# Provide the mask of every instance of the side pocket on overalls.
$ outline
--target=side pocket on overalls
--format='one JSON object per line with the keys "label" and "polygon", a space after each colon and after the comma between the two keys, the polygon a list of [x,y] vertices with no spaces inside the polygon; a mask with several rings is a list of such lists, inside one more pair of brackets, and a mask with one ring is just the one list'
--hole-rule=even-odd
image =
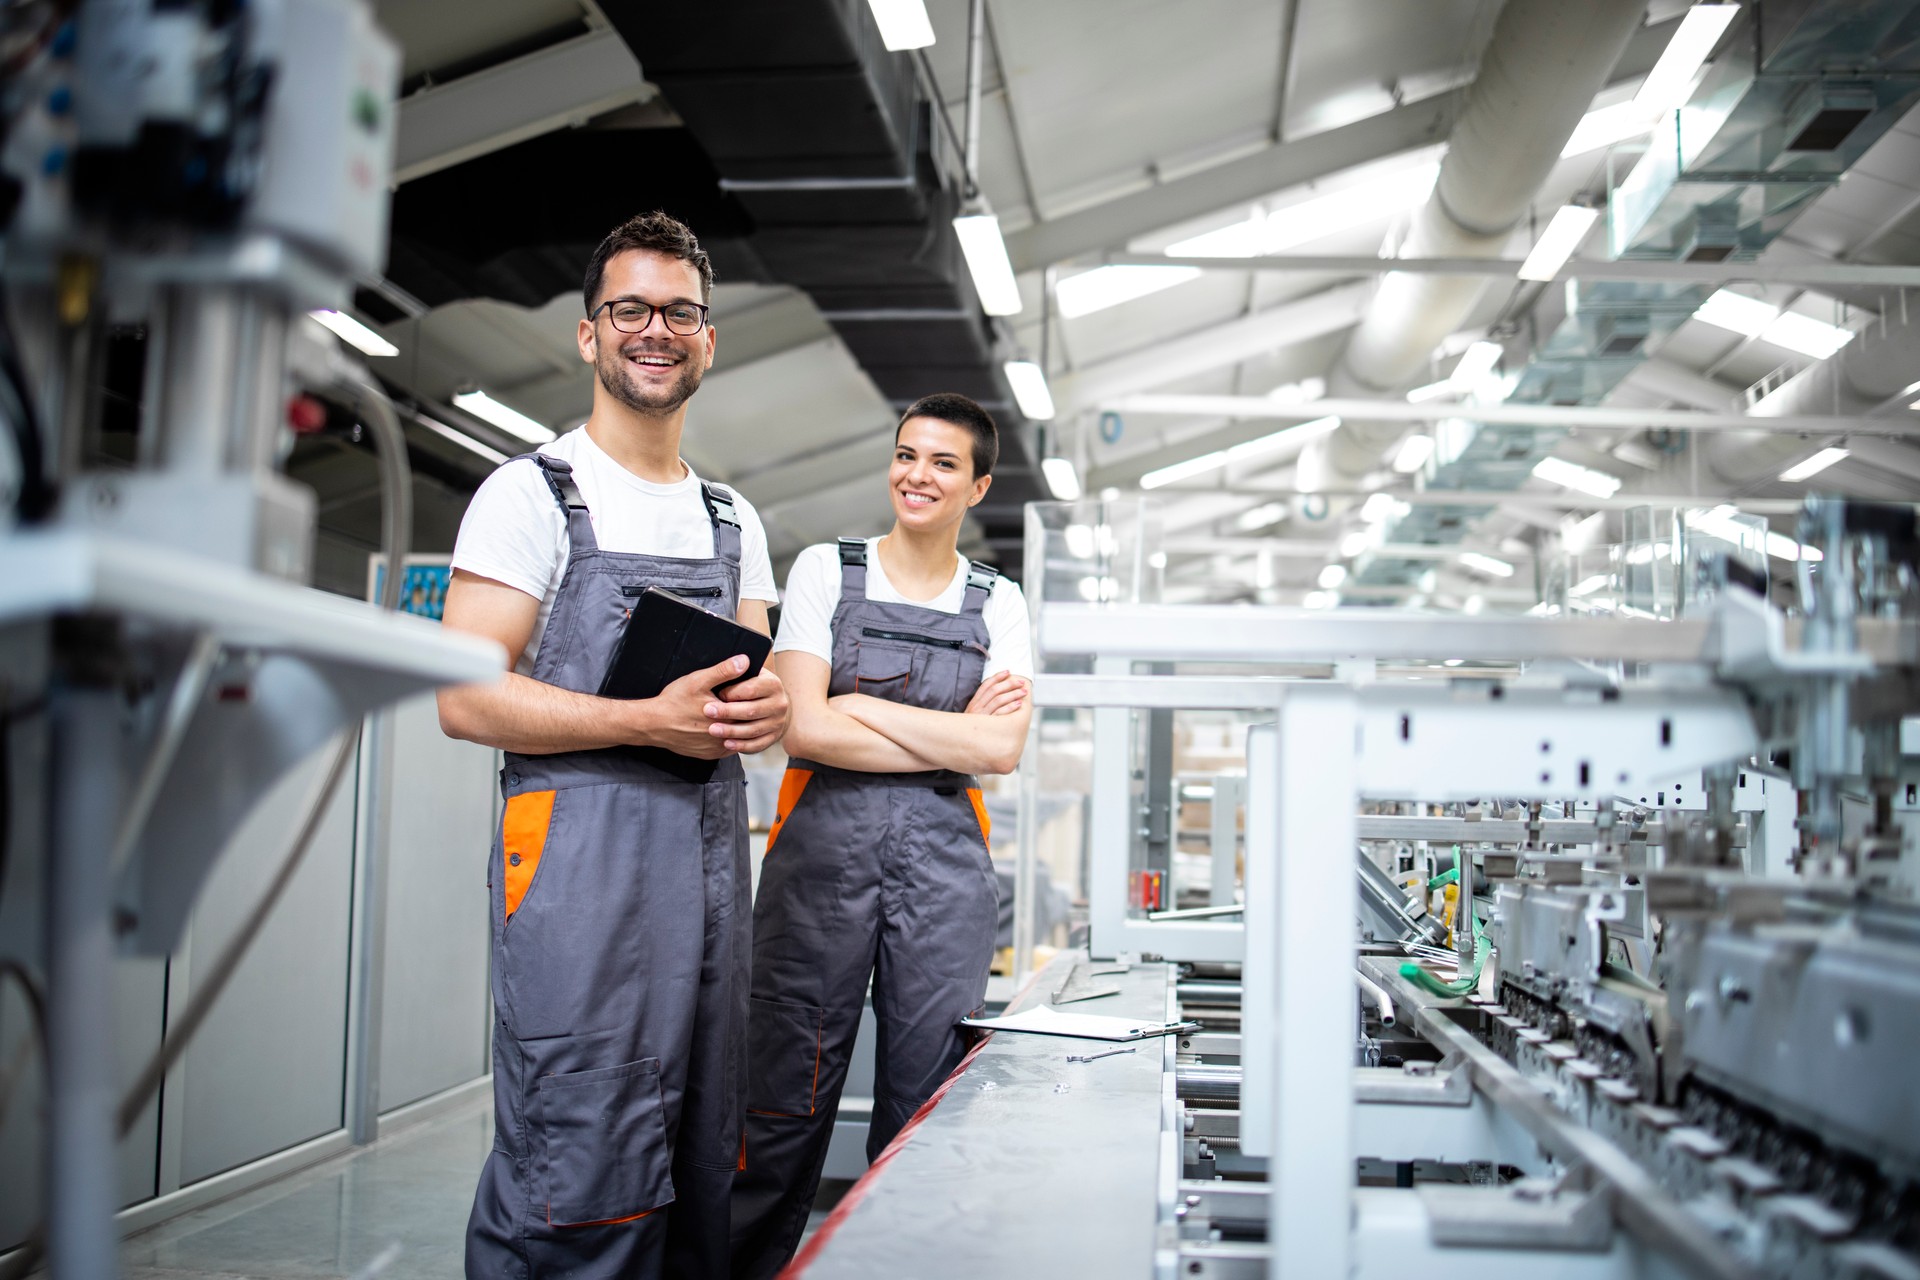
{"label": "side pocket on overalls", "polygon": [[538,1085],[546,1155],[546,1216],[550,1226],[602,1225],[636,1219],[674,1201],[658,1060],[651,1057],[622,1066],[542,1077]]}
{"label": "side pocket on overalls", "polygon": [[517,794],[507,800],[502,822],[503,927],[519,909],[534,880],[547,843],[557,792],[550,790]]}
{"label": "side pocket on overalls", "polygon": [[754,998],[749,1001],[747,1110],[765,1115],[798,1118],[812,1115],[820,1068],[825,1010],[819,1007],[788,1004]]}

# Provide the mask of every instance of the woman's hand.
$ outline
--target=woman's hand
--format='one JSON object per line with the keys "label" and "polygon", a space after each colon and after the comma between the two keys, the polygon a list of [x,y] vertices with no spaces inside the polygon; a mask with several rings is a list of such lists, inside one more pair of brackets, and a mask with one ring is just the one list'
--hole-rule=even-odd
{"label": "woman's hand", "polygon": [[984,680],[965,709],[965,714],[994,715],[1009,714],[1019,709],[1029,693],[1029,682],[1008,670],[1002,670]]}

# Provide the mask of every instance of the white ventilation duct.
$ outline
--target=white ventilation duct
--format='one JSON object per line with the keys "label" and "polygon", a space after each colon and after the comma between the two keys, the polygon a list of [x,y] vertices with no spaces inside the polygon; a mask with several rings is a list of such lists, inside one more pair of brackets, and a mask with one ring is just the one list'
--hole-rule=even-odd
{"label": "white ventilation duct", "polygon": [[[1399,251],[1402,256],[1496,257],[1501,252],[1594,96],[1603,86],[1643,16],[1644,0],[1510,0],[1500,14],[1456,124],[1432,195],[1417,213]],[[1423,375],[1434,348],[1462,324],[1491,282],[1485,277],[1389,274],[1384,277],[1371,304],[1329,376],[1331,396],[1376,396],[1397,394]],[[1350,422],[1315,444],[1302,459],[1302,476],[1319,487],[1340,487],[1372,469],[1405,428],[1391,423]]]}
{"label": "white ventilation duct", "polygon": [[[1894,320],[1869,326],[1835,355],[1802,371],[1752,407],[1750,417],[1773,417],[1809,413],[1830,416],[1863,415],[1883,405],[1920,377],[1920,316],[1904,323]],[[1739,431],[1713,434],[1705,442],[1705,457],[1713,475],[1732,486],[1776,477],[1781,470],[1811,453],[1823,443],[1794,434]],[[1914,452],[1907,446],[1893,446],[1892,460]]]}

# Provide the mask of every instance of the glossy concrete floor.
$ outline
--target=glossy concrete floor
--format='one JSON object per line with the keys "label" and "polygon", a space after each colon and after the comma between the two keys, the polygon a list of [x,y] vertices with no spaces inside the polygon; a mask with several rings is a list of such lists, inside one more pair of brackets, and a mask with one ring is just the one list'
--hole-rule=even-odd
{"label": "glossy concrete floor", "polygon": [[[191,1212],[127,1239],[122,1254],[125,1280],[459,1280],[463,1275],[463,1237],[476,1178],[492,1141],[491,1102],[477,1101],[383,1138],[373,1146],[341,1156],[219,1204]],[[808,1229],[811,1233],[850,1184],[826,1182]]]}

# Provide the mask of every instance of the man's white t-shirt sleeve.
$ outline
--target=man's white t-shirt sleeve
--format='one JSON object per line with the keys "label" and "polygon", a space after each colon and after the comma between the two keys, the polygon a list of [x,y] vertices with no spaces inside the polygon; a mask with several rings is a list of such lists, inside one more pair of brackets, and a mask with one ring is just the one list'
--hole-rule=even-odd
{"label": "man's white t-shirt sleeve", "polygon": [[475,492],[460,528],[452,560],[453,567],[506,584],[539,600],[545,598],[552,584],[566,534],[565,521],[537,465],[516,462],[496,469]]}
{"label": "man's white t-shirt sleeve", "polygon": [[727,489],[733,496],[735,513],[741,527],[741,577],[740,598],[764,601],[770,604],[778,603],[780,598],[771,564],[767,536],[762,521],[753,505],[730,484]]}
{"label": "man's white t-shirt sleeve", "polygon": [[792,650],[812,654],[831,665],[833,659],[832,616],[839,602],[841,584],[836,547],[815,543],[798,554],[789,573],[778,633],[772,652]]}

